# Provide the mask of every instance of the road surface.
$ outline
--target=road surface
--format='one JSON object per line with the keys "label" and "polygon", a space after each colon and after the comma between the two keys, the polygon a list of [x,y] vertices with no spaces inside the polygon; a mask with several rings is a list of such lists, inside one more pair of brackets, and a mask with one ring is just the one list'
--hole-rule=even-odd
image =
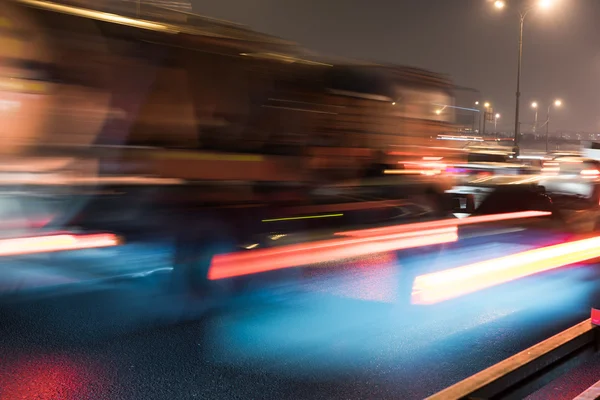
{"label": "road surface", "polygon": [[169,246],[165,244],[133,244],[109,249],[87,250],[83,252],[5,259],[2,264],[4,289],[16,287],[32,295],[0,306],[0,399],[234,399],[239,398],[292,399],[420,399],[532,345],[588,317],[591,304],[600,299],[600,274],[596,265],[586,264],[544,273],[426,307],[402,303],[402,276],[420,270],[431,271],[514,253],[531,247],[541,239],[515,233],[467,239],[431,254],[418,251],[403,255],[383,254],[304,272],[299,285],[283,284],[274,288],[262,289],[206,314],[208,299],[188,297],[170,290]]}

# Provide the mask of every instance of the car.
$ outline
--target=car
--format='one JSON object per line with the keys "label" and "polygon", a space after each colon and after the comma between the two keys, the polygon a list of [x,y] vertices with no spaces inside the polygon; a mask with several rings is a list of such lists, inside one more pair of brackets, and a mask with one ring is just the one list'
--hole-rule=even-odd
{"label": "car", "polygon": [[491,214],[529,210],[550,211],[563,229],[584,232],[596,231],[600,226],[600,161],[578,156],[566,156],[545,161],[541,172],[521,175],[490,174],[486,176],[468,176],[446,193],[452,197],[454,214],[459,217],[471,215]]}
{"label": "car", "polygon": [[600,161],[589,158],[578,156],[561,156],[545,162],[541,171],[541,177],[539,182],[547,191],[555,197],[560,196],[571,196],[579,198],[587,199],[596,204],[600,201],[600,194],[598,190],[600,186]]}

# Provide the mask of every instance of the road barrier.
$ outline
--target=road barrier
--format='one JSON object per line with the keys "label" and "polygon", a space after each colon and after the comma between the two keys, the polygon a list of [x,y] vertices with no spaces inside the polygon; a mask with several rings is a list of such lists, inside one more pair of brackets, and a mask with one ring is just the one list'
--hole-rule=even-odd
{"label": "road barrier", "polygon": [[[566,373],[592,357],[596,356],[600,348],[600,332],[595,324],[599,322],[595,317],[596,309],[590,318],[560,333],[449,387],[429,397],[428,400],[481,399],[521,399],[533,393],[558,377]],[[587,393],[593,391],[591,387]]]}

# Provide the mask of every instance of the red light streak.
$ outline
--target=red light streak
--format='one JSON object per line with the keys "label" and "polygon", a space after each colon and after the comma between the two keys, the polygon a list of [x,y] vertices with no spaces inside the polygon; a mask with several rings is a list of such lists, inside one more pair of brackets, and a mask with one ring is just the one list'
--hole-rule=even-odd
{"label": "red light streak", "polygon": [[320,241],[311,243],[290,245],[278,248],[264,249],[218,255],[214,256],[208,274],[208,279],[215,280],[302,266],[346,259],[379,253],[444,243],[454,242],[458,240],[457,228],[454,226],[415,232],[398,233],[361,238],[349,238]]}
{"label": "red light streak", "polygon": [[412,304],[433,304],[458,297],[504,283],[542,272],[600,257],[600,237],[592,238],[545,247],[447,270],[419,276],[415,280],[412,292]]}
{"label": "red light streak", "polygon": [[374,235],[387,234],[405,232],[419,231],[425,229],[441,228],[492,222],[549,216],[552,212],[536,211],[525,211],[523,212],[517,212],[500,214],[476,216],[460,219],[449,219],[391,226],[387,227],[375,228],[352,231],[340,232],[335,234],[340,236],[361,237],[366,237]]}
{"label": "red light streak", "polygon": [[62,234],[54,234],[54,235],[20,238],[0,239],[0,256],[11,256],[37,253],[62,251],[106,247],[114,246],[119,244],[119,240],[114,234],[98,234],[84,235]]}

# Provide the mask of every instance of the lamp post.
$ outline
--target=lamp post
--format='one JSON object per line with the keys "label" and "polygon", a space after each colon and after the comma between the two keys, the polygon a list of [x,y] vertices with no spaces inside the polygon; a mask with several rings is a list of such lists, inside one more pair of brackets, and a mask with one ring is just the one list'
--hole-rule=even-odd
{"label": "lamp post", "polygon": [[549,131],[550,113],[552,105],[553,105],[557,108],[561,106],[562,106],[562,101],[557,99],[552,103],[548,106],[547,112],[546,125],[546,153],[548,153],[549,143]]}
{"label": "lamp post", "polygon": [[[479,107],[479,101],[475,101],[475,103],[474,103],[477,110],[478,115],[478,119],[477,123],[478,133],[482,132],[481,131],[481,119]],[[473,120],[473,129],[472,127],[473,132],[471,133],[475,134],[475,113],[474,111]]]}
{"label": "lamp post", "polygon": [[[520,113],[520,89],[523,43],[523,31],[525,19],[529,12],[537,8],[548,8],[552,6],[553,0],[538,0],[536,3],[528,8],[519,11],[520,22],[519,27],[518,57],[517,80],[516,95],[515,114],[514,144],[516,155],[518,155],[519,151],[519,144],[518,146],[520,125],[519,121]],[[493,6],[497,9],[503,9],[506,5],[506,1],[502,0],[496,0]]]}
{"label": "lamp post", "polygon": [[483,106],[484,107],[483,112],[483,122],[481,136],[483,137],[485,136],[486,124],[486,119],[490,106],[491,106],[489,102],[485,102]]}
{"label": "lamp post", "polygon": [[535,111],[535,115],[533,128],[533,132],[535,135],[537,126],[538,120],[538,103],[536,102],[532,102],[531,106]]}

